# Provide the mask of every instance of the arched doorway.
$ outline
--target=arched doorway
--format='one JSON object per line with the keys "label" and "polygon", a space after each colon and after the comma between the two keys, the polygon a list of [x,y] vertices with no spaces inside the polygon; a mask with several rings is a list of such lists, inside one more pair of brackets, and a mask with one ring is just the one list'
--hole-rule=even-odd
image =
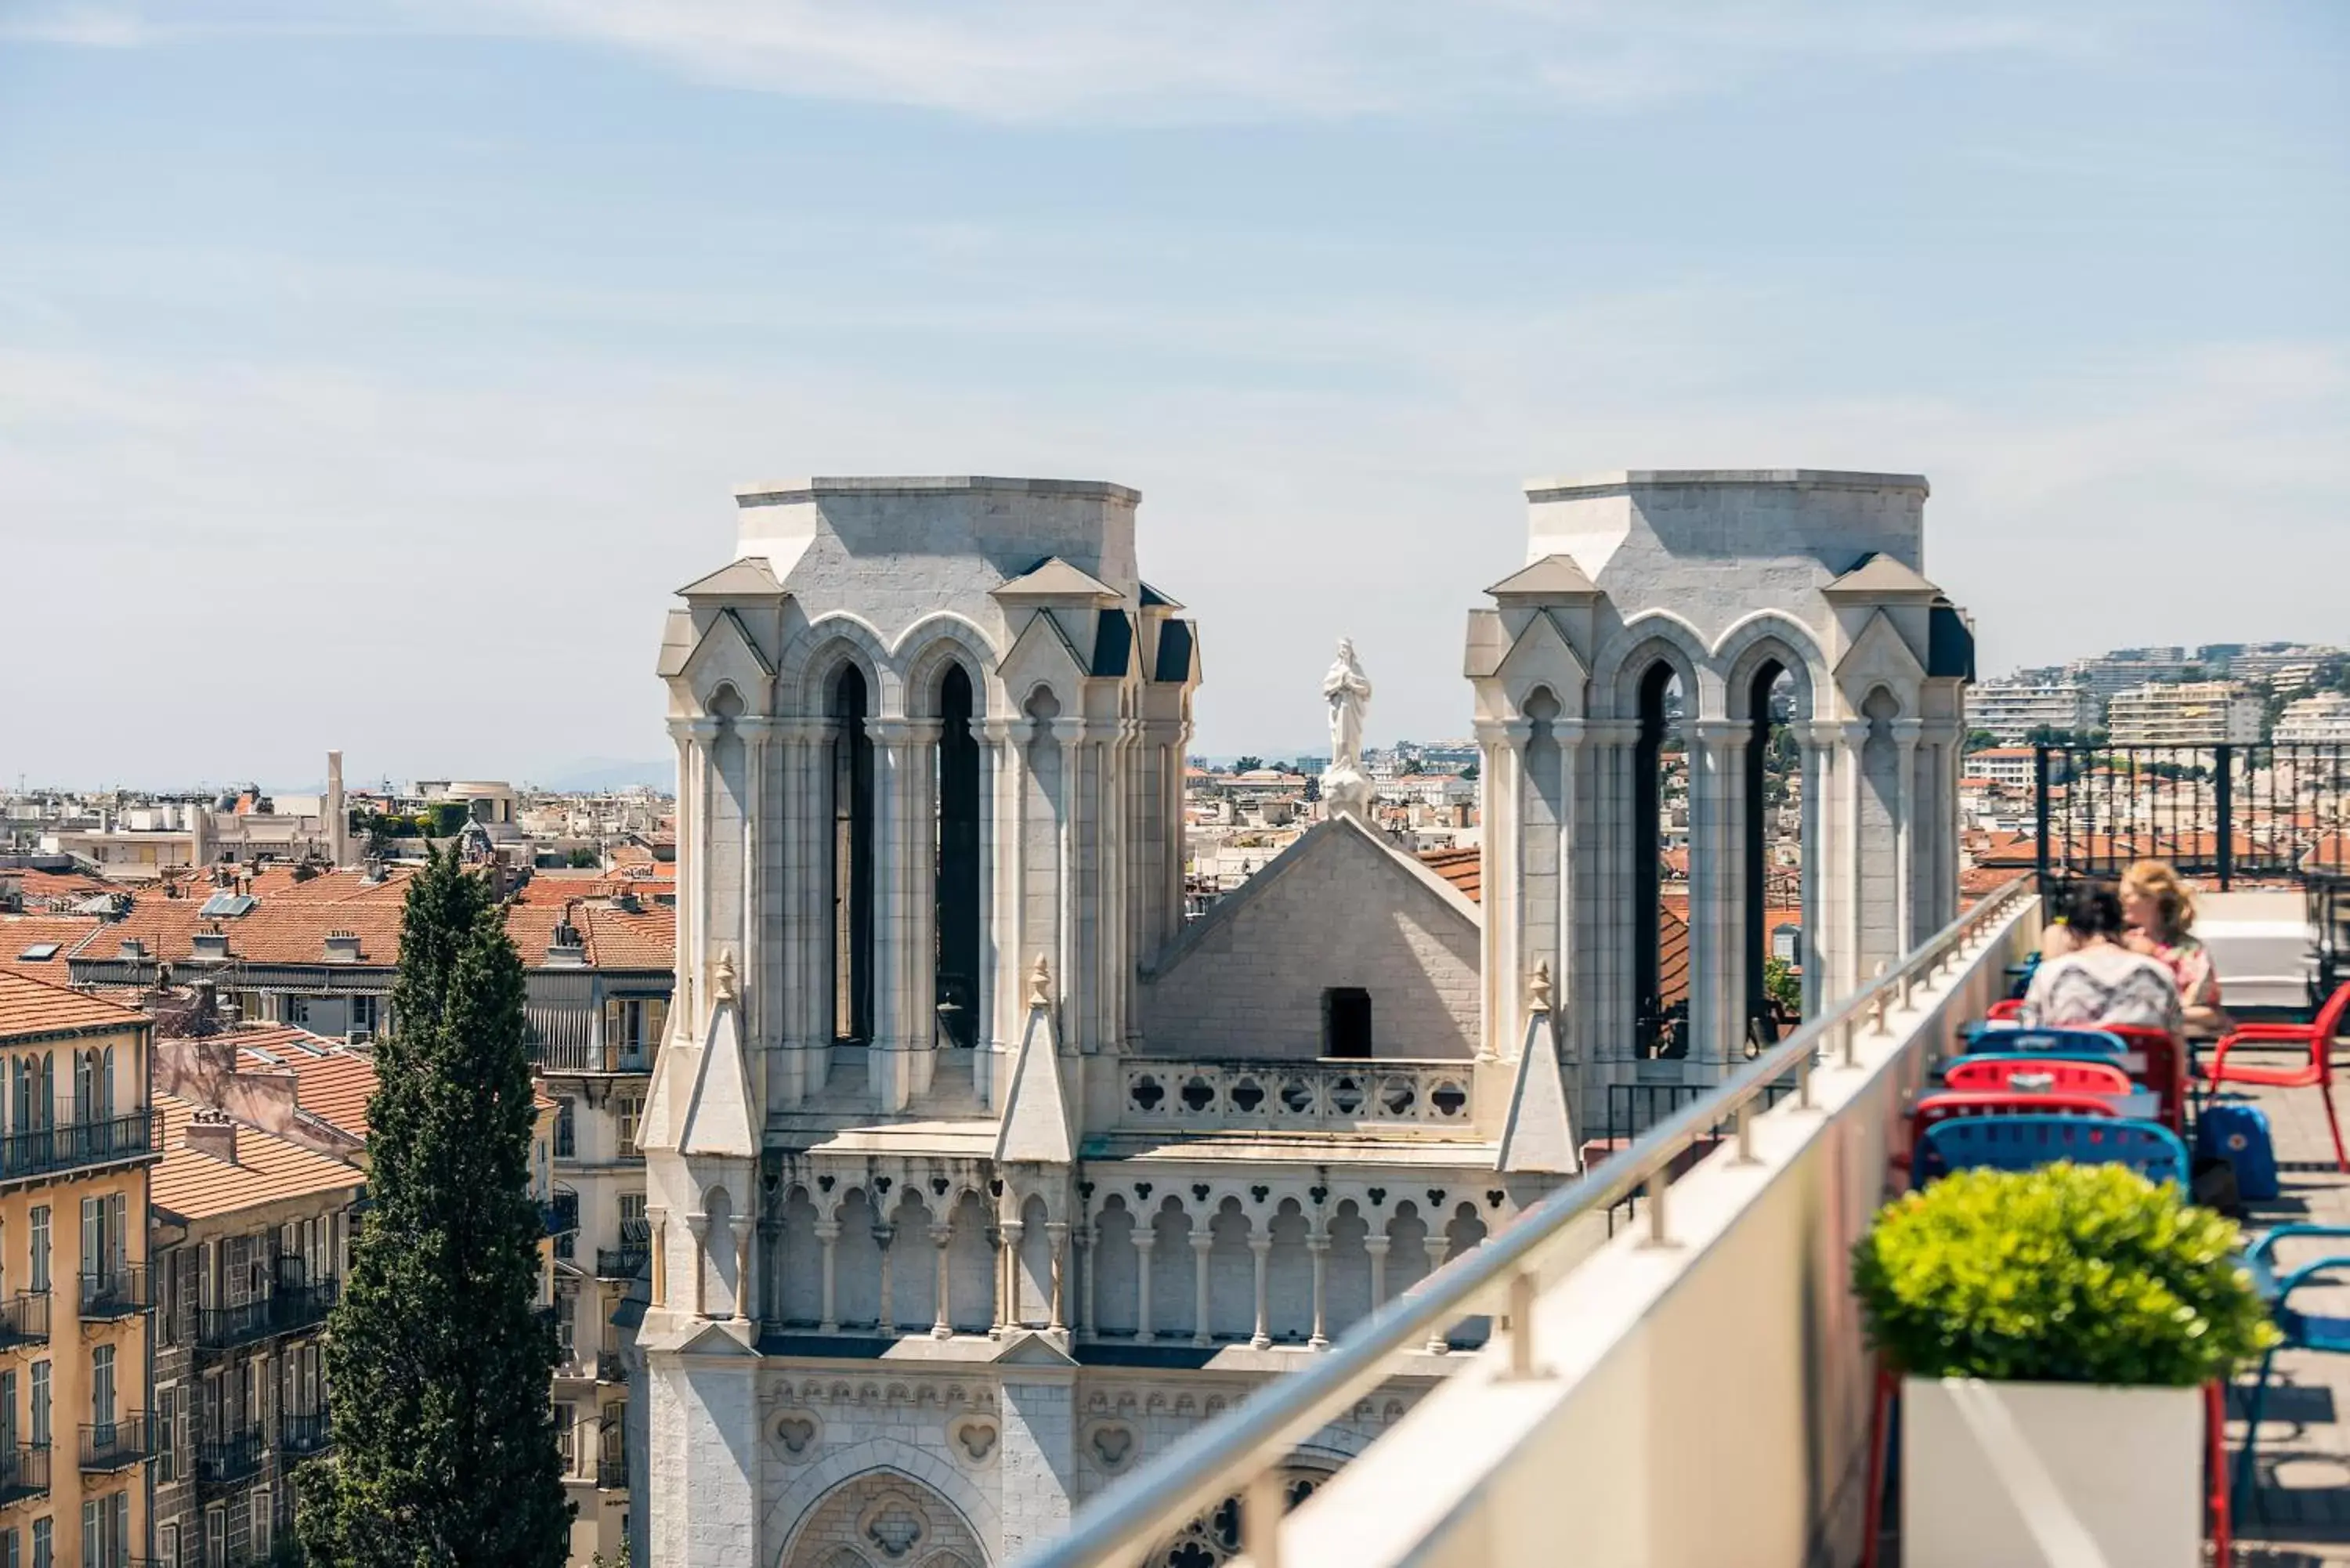
{"label": "arched doorway", "polygon": [[871,1039],[873,1014],[873,749],[865,723],[869,712],[869,695],[864,673],[852,663],[842,670],[829,694],[831,830],[828,857],[832,918],[832,1035],[838,1042],[862,1044]]}
{"label": "arched doorway", "polygon": [[778,1568],[985,1568],[987,1558],[965,1518],[933,1489],[897,1470],[880,1469],[850,1478],[825,1494],[806,1515]]}
{"label": "arched doorway", "polygon": [[936,937],[934,1002],[941,1044],[966,1047],[975,1044],[978,1023],[981,916],[980,900],[981,815],[979,745],[973,729],[974,693],[970,677],[960,664],[950,664],[942,677],[940,692],[941,730],[936,748],[935,929]]}

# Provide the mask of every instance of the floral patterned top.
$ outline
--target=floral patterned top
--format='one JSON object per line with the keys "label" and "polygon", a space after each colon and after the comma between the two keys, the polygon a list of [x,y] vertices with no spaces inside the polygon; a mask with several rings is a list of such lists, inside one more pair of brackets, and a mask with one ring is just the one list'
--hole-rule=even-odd
{"label": "floral patterned top", "polygon": [[2155,942],[2149,955],[2170,971],[2177,983],[2182,1006],[2218,1008],[2220,1004],[2220,985],[2211,956],[2203,943],[2190,934],[2182,934],[2168,943]]}

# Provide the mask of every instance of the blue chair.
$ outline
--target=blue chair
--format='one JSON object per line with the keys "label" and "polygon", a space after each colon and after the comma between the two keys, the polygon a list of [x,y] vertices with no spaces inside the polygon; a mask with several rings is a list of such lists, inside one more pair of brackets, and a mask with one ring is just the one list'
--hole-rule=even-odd
{"label": "blue chair", "polygon": [[2042,961],[2041,954],[2036,949],[2021,962],[2005,966],[2004,974],[2010,984],[2009,1000],[2017,1000],[2024,996]]}
{"label": "blue chair", "polygon": [[2156,1122],[2055,1113],[1959,1117],[1939,1122],[1922,1132],[1912,1172],[1913,1186],[1921,1187],[1953,1170],[1982,1168],[2022,1171],[2064,1159],[2078,1164],[2122,1164],[2157,1181],[2174,1181],[2183,1193],[2191,1186],[2189,1151],[2178,1137]]}
{"label": "blue chair", "polygon": [[2127,1054],[2129,1047],[2120,1036],[2101,1029],[2001,1025],[1986,1022],[1968,1025],[1960,1033],[1970,1054],[1997,1053],[2042,1054],[2077,1052],[2117,1055]]}
{"label": "blue chair", "polygon": [[2273,1252],[2280,1242],[2299,1239],[2350,1239],[2350,1226],[2287,1223],[2271,1231],[2253,1246],[2244,1260],[2283,1337],[2262,1359],[2247,1407],[2247,1430],[2232,1481],[2231,1493],[2240,1497],[2251,1480],[2258,1433],[2275,1355],[2279,1349],[2296,1349],[2350,1355],[2350,1317],[2320,1315],[2294,1309],[2290,1299],[2294,1292],[2332,1273],[2350,1273],[2350,1255],[2334,1254],[2303,1263],[2279,1275]]}

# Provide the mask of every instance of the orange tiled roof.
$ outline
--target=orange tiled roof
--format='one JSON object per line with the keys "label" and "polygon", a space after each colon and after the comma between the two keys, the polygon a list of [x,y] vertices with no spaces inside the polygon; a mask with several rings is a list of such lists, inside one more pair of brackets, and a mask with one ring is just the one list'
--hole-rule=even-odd
{"label": "orange tiled roof", "polygon": [[101,893],[120,890],[122,885],[83,872],[58,872],[28,868],[5,873],[6,879],[16,884],[26,904],[60,905],[74,903]]}
{"label": "orange tiled roof", "polygon": [[103,998],[11,971],[0,971],[0,1038],[124,1027],[147,1022],[147,1015],[138,1010]]}
{"label": "orange tiled roof", "polygon": [[359,1188],[365,1180],[364,1172],[245,1124],[236,1125],[236,1158],[234,1164],[185,1147],[185,1131],[197,1106],[177,1096],[158,1092],[153,1100],[161,1126],[163,1157],[151,1174],[151,1196],[153,1206],[182,1220],[201,1219],[296,1198]]}
{"label": "orange tiled roof", "polygon": [[[0,916],[0,971],[9,971],[65,984],[68,971],[68,958],[75,948],[93,933],[101,923],[98,917],[42,913]],[[26,951],[54,943],[57,951],[47,960],[28,960],[21,957]]]}
{"label": "orange tiled roof", "polygon": [[1477,847],[1456,847],[1422,851],[1419,857],[1425,865],[1472,901],[1482,901],[1482,849]]}
{"label": "orange tiled roof", "polygon": [[[348,931],[359,939],[359,957],[354,961],[368,968],[396,965],[406,888],[413,870],[395,868],[372,884],[358,870],[331,871],[296,881],[288,869],[273,867],[252,879],[253,908],[239,917],[207,919],[199,912],[217,888],[202,881],[175,898],[153,890],[139,892],[126,916],[88,936],[77,957],[103,960],[116,959],[125,940],[142,941],[148,957],[178,964],[191,957],[198,932],[224,933],[230,957],[253,962],[314,965],[326,962],[326,940],[330,933]],[[652,904],[632,913],[598,901],[573,905],[572,921],[582,930],[591,965],[665,970],[674,965],[675,909]],[[516,902],[506,909],[507,927],[527,967],[545,964],[547,942],[566,904]]]}
{"label": "orange tiled roof", "polygon": [[290,1071],[297,1079],[296,1098],[300,1109],[356,1137],[368,1136],[367,1107],[378,1084],[374,1063],[333,1041],[290,1024],[268,1024],[240,1029],[226,1037],[238,1046],[238,1071]]}

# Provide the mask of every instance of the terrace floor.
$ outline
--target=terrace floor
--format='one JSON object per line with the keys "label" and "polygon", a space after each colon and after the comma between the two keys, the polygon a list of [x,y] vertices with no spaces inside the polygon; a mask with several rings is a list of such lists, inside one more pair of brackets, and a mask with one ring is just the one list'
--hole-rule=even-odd
{"label": "terrace floor", "polygon": [[[2236,1564],[2248,1568],[2350,1568],[2350,1356],[2301,1353],[2280,1354],[2262,1420],[2254,1492],[2238,1500]],[[2321,1096],[2314,1089],[2283,1090],[2230,1085],[2231,1094],[2249,1094],[2270,1117],[2280,1163],[2282,1196],[2275,1201],[2248,1206],[2247,1226],[2255,1231],[2293,1221],[2350,1225],[2350,1178],[2336,1171]],[[2350,1276],[2342,1282],[2295,1293],[2295,1303],[2315,1313],[2350,1315]],[[2241,1441],[2248,1378],[2236,1390],[2229,1434],[2231,1456]],[[2303,1251],[2287,1251],[2287,1261],[2317,1256],[2318,1251],[2350,1251],[2350,1243],[2311,1243]],[[2350,1085],[2337,1066],[2334,1098],[2350,1119]]]}

